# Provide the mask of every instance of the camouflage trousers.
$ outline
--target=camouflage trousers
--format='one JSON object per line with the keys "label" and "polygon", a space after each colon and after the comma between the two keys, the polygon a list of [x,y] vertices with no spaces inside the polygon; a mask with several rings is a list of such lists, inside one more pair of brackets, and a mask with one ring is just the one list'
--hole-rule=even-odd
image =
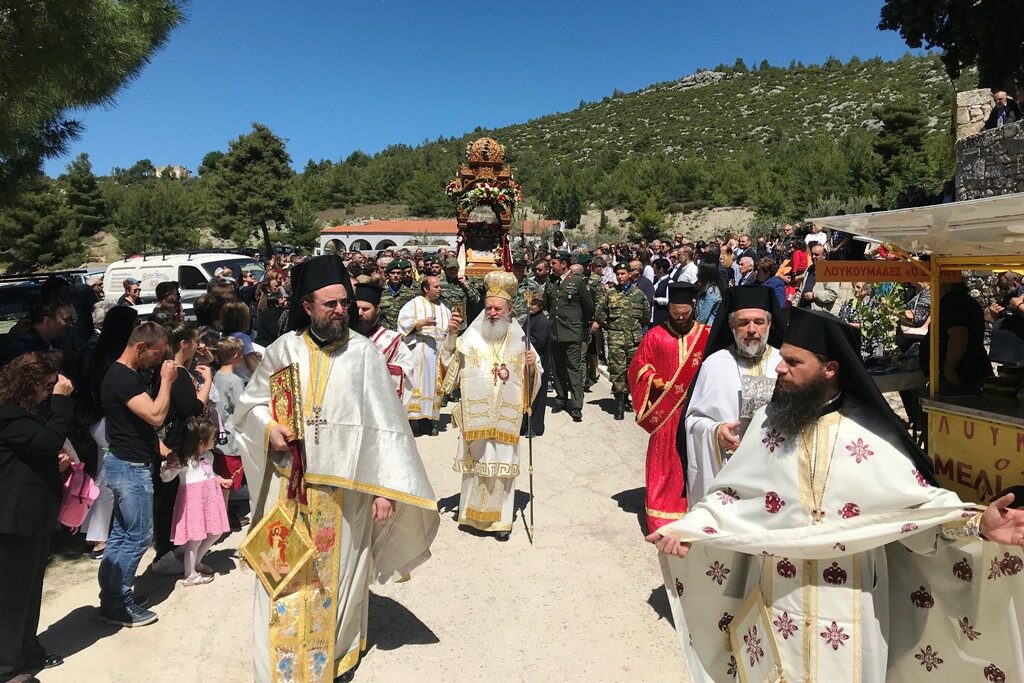
{"label": "camouflage trousers", "polygon": [[629,331],[618,331],[610,330],[606,332],[608,345],[607,358],[608,370],[613,392],[629,392],[627,377],[628,367],[643,337],[643,330]]}

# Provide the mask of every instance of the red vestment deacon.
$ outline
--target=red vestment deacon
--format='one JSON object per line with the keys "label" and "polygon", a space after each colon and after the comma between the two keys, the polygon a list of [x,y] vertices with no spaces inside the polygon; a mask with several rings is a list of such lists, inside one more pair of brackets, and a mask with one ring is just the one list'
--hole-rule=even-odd
{"label": "red vestment deacon", "polygon": [[676,335],[665,323],[653,328],[646,334],[632,360],[627,374],[637,423],[651,434],[646,455],[646,510],[649,533],[682,517],[688,509],[684,491],[685,479],[676,441],[679,419],[687,394],[702,361],[710,330],[709,326],[697,322],[685,336]]}

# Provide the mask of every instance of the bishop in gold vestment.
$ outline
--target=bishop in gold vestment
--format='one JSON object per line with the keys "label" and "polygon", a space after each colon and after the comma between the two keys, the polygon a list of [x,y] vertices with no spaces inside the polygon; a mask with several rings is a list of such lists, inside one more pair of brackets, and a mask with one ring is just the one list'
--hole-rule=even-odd
{"label": "bishop in gold vestment", "polygon": [[[461,401],[452,410],[454,420],[460,430],[459,453],[453,468],[462,475],[458,522],[483,531],[494,532],[499,540],[508,540],[514,517],[515,481],[520,472],[519,444],[522,417],[540,388],[542,369],[538,357],[527,345],[524,331],[511,315],[511,301],[519,287],[515,276],[505,271],[494,271],[485,276],[486,297],[484,310],[457,341],[453,332],[441,347],[442,391],[446,393],[458,386],[461,390]],[[458,327],[458,317],[452,320],[453,329]]]}

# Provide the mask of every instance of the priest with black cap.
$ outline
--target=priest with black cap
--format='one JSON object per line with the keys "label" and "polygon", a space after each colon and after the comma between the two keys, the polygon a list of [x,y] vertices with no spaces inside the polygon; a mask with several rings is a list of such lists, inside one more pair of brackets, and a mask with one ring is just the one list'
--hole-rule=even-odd
{"label": "priest with black cap", "polygon": [[[794,309],[781,350],[772,402],[755,412],[738,449],[718,473],[707,495],[682,518],[647,537],[664,553],[685,559],[672,587],[681,600],[689,637],[681,643],[692,678],[702,681],[764,680],[817,681],[953,680],[1019,680],[1024,674],[1020,645],[1024,642],[1024,555],[1024,511],[1011,509],[1013,494],[999,497],[987,507],[963,503],[954,493],[935,486],[931,465],[893,414],[859,359],[859,331],[827,313]],[[724,647],[723,633],[729,636],[731,647]]]}
{"label": "priest with black cap", "polygon": [[731,287],[725,291],[717,317],[711,331],[704,359],[681,417],[684,422],[677,432],[677,441],[686,477],[686,496],[695,502],[703,498],[716,474],[736,449],[754,411],[766,404],[772,395],[785,325],[782,313],[772,289],[760,285]]}
{"label": "priest with black cap", "polygon": [[397,332],[382,326],[380,320],[380,303],[383,289],[377,285],[359,283],[355,288],[355,294],[357,317],[352,325],[353,329],[371,340],[383,353],[397,393],[404,406],[408,404],[415,378],[415,360],[412,352],[404,342],[401,335]]}
{"label": "priest with black cap", "polygon": [[680,423],[681,410],[705,353],[710,327],[695,321],[693,314],[697,286],[687,283],[672,283],[668,291],[668,321],[650,329],[641,342],[629,366],[627,378],[637,423],[650,434],[645,463],[647,530],[652,531],[681,517],[686,511],[685,479],[676,448],[676,431]]}
{"label": "priest with black cap", "polygon": [[[366,644],[370,580],[399,581],[429,557],[429,547],[440,523],[434,496],[397,392],[380,390],[391,385],[391,374],[380,350],[364,336],[350,333],[348,323],[353,296],[351,280],[341,260],[332,254],[309,259],[292,270],[293,295],[288,331],[270,345],[235,409],[235,424],[253,504],[253,528],[240,549],[257,574],[253,632],[254,679],[261,683],[280,680],[350,680]],[[301,436],[285,425],[303,428]]]}

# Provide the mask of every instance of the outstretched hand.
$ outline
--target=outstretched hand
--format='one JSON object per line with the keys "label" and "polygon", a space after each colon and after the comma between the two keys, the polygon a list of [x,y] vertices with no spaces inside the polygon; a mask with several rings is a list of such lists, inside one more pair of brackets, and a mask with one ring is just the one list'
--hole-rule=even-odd
{"label": "outstretched hand", "polygon": [[685,558],[692,544],[681,540],[675,537],[665,536],[656,531],[645,537],[645,541],[655,544],[659,551],[665,554]]}
{"label": "outstretched hand", "polygon": [[1008,508],[1014,501],[1014,494],[1010,493],[992,502],[984,512],[980,522],[980,531],[986,539],[1001,544],[1018,546],[1024,548],[1024,510]]}

